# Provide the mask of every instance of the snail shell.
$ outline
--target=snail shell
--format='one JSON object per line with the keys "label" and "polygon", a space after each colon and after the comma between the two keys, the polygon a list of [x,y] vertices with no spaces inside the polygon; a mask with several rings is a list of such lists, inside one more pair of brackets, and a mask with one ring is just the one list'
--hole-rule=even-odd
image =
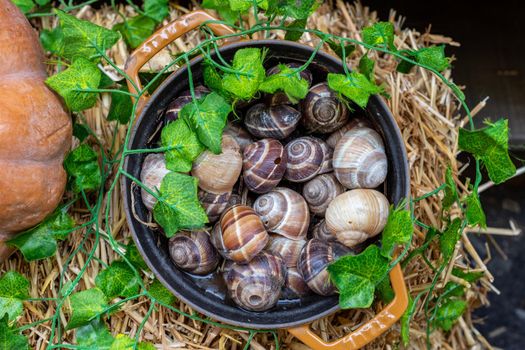
{"label": "snail shell", "polygon": [[299,258],[297,267],[308,287],[316,293],[322,295],[333,295],[337,290],[331,281],[327,268],[330,263],[351,252],[349,249],[336,242],[326,242],[316,239],[311,239],[304,247]]}
{"label": "snail shell", "polygon": [[211,238],[212,243],[222,256],[239,263],[247,263],[262,250],[268,243],[269,237],[260,218],[251,207],[240,205],[236,205],[228,209],[222,214],[220,219],[214,227],[212,231]]}
{"label": "snail shell", "polygon": [[312,237],[326,242],[331,241],[337,241],[336,235],[331,232],[330,232],[326,226],[326,221],[323,219],[315,225],[312,229]]}
{"label": "snail shell", "polygon": [[[174,121],[178,119],[178,114],[184,106],[192,101],[192,98],[190,90],[184,91],[176,98],[170,103],[166,111],[165,116],[165,122],[166,124],[170,122]],[[194,88],[194,94],[196,99],[199,99],[210,92],[205,86],[199,85]]]}
{"label": "snail shell", "polygon": [[239,144],[241,151],[244,151],[245,147],[253,142],[251,135],[244,129],[236,123],[229,122],[226,127],[224,131],[224,133],[231,135],[237,142]]}
{"label": "snail shell", "polygon": [[302,122],[308,132],[327,133],[331,133],[344,125],[348,119],[348,110],[344,103],[342,103],[336,93],[331,90],[326,83],[321,83],[312,87],[306,97],[301,102],[300,109],[303,116]]}
{"label": "snail shell", "polygon": [[242,166],[242,157],[240,151],[240,147],[232,136],[224,134],[222,138],[222,153],[217,155],[208,150],[204,151],[195,161],[191,172],[199,181],[198,185],[202,189],[208,192],[219,194],[231,191],[241,172]]}
{"label": "snail shell", "polygon": [[298,240],[306,237],[310,219],[310,216],[307,204],[303,197],[298,193],[288,188],[278,187],[272,191],[257,198],[253,205],[254,210],[260,217],[268,231],[279,234],[290,239]]}
{"label": "snail shell", "polygon": [[205,275],[211,273],[218,266],[219,260],[219,255],[211,243],[208,233],[204,231],[194,231],[192,232],[182,232],[178,233],[169,240],[169,252],[172,260],[178,267],[187,272],[199,275]]}
{"label": "snail shell", "polygon": [[[166,169],[166,166],[164,154],[158,153],[151,153],[146,156],[142,166],[140,177],[142,183],[149,189],[154,192],[158,192],[163,179],[170,171]],[[141,188],[141,194],[142,200],[147,209],[151,211],[157,202],[157,199],[143,188]]]}
{"label": "snail shell", "polygon": [[[276,105],[289,104],[293,104],[289,99],[285,93],[281,91],[272,94],[267,96],[265,99],[268,105]],[[311,72],[306,69],[299,73],[300,77],[308,82],[309,86],[312,82],[313,78]],[[267,76],[270,76],[279,73],[280,71],[279,65],[277,65],[267,70]],[[289,68],[296,69],[302,66],[301,64],[293,63],[289,63],[285,65],[289,67]]]}
{"label": "snail shell", "polygon": [[201,204],[205,210],[208,217],[210,223],[215,222],[226,208],[229,206],[229,201],[232,194],[231,192],[226,192],[218,194],[207,192],[203,190],[199,190],[198,196]]}
{"label": "snail shell", "polygon": [[262,311],[267,310],[275,306],[280,297],[281,289],[285,282],[286,271],[281,258],[263,251],[246,264],[241,264],[235,263],[230,266],[225,276],[225,280],[229,295],[236,304],[242,308],[253,311]]}
{"label": "snail shell", "polygon": [[324,216],[330,202],[337,196],[345,191],[344,187],[340,184],[333,173],[330,173],[319,175],[306,183],[303,188],[303,196],[306,201],[307,202],[312,213],[319,216]]}
{"label": "snail shell", "polygon": [[272,237],[268,245],[267,250],[282,257],[284,262],[287,267],[296,267],[299,256],[302,249],[306,243],[306,240],[303,239],[299,240],[294,240],[284,237],[276,235],[277,236]]}
{"label": "snail shell", "polygon": [[283,299],[293,299],[302,297],[307,295],[311,293],[311,289],[307,285],[299,271],[296,267],[289,267],[287,271],[286,279],[282,294]]}
{"label": "snail shell", "polygon": [[288,180],[294,182],[305,182],[320,174],[332,171],[332,151],[329,147],[323,140],[309,136],[294,139],[285,146],[285,152],[287,156],[287,168],[284,177]]}
{"label": "snail shell", "polygon": [[354,128],[366,127],[370,127],[369,121],[363,118],[355,117],[349,121],[349,122],[339,129],[335,131],[327,138],[326,143],[334,150],[338,142],[346,132]]}
{"label": "snail shell", "polygon": [[242,197],[238,194],[232,194],[229,199],[227,207],[233,206],[238,204],[242,204]]}
{"label": "snail shell", "polygon": [[354,189],[346,192],[336,197],[330,204],[325,215],[326,225],[329,231],[336,235],[338,241],[349,247],[353,247],[371,237],[375,236],[381,232],[386,224],[389,213],[389,203],[386,197],[380,192],[370,189]]}
{"label": "snail shell", "polygon": [[247,111],[244,122],[246,127],[251,134],[258,138],[272,138],[280,140],[290,135],[296,128],[302,115],[297,110],[287,105],[267,106],[262,103],[260,103],[253,106]]}
{"label": "snail shell", "polygon": [[284,148],[280,142],[274,139],[263,139],[246,146],[243,156],[243,176],[244,182],[249,189],[256,193],[266,193],[276,187],[281,180],[286,169],[287,160]]}
{"label": "snail shell", "polygon": [[375,130],[365,127],[350,129],[352,130],[346,132],[336,145],[333,158],[333,165],[336,176],[341,184],[350,189],[357,188],[375,188],[384,182],[387,174],[388,166],[386,154],[381,136]]}

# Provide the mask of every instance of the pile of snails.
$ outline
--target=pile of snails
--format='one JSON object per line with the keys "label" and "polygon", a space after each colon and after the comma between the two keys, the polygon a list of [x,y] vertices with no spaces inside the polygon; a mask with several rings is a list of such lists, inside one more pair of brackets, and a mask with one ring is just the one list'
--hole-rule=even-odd
{"label": "pile of snails", "polygon": [[[223,134],[221,155],[205,150],[194,163],[190,174],[198,179],[200,201],[208,216],[211,227],[198,231],[177,233],[169,242],[169,252],[175,265],[188,273],[198,275],[221,274],[226,285],[228,297],[241,308],[252,311],[263,311],[274,307],[280,299],[297,299],[313,293],[326,296],[337,293],[327,271],[327,266],[341,256],[358,253],[364,241],[379,234],[385,226],[389,212],[389,203],[385,195],[376,189],[383,184],[387,175],[387,159],[382,138],[364,118],[353,116],[348,107],[325,83],[321,82],[312,86],[304,99],[294,106],[284,93],[262,96],[256,101],[249,101],[241,112],[242,122],[229,123]],[[158,188],[167,171],[163,154],[148,154],[142,166],[141,181],[150,188]],[[165,115],[167,122],[177,120],[180,109],[191,100],[188,93],[183,93],[169,105]],[[150,211],[157,200],[143,189],[142,200]],[[305,69],[300,75],[312,84],[312,74]],[[195,90],[200,96],[209,90],[200,85]],[[275,73],[277,68],[269,69],[269,74]]]}

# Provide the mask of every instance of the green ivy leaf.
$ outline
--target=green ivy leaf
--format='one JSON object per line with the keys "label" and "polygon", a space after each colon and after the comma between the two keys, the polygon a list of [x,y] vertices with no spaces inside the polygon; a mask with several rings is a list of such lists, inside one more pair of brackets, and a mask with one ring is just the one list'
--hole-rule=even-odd
{"label": "green ivy leaf", "polygon": [[382,255],[387,258],[391,258],[391,255],[397,245],[404,245],[410,242],[413,231],[413,224],[410,210],[403,209],[403,204],[394,209],[391,208],[386,225],[383,230],[381,244],[382,242],[381,251]]}
{"label": "green ivy leaf", "polygon": [[444,210],[448,210],[453,204],[456,200],[458,196],[457,189],[454,179],[452,175],[452,170],[450,166],[446,169],[445,181],[444,196],[442,202],[443,211]]}
{"label": "green ivy leaf", "polygon": [[137,294],[140,288],[140,283],[139,279],[129,265],[123,261],[115,261],[96,276],[95,283],[98,288],[105,294],[108,300],[111,300],[119,296],[124,298],[131,297]]}
{"label": "green ivy leaf", "polygon": [[44,49],[45,50],[50,52],[58,56],[63,56],[63,37],[62,28],[59,26],[51,30],[44,29],[40,33],[40,41]]}
{"label": "green ivy leaf", "polygon": [[91,147],[86,144],[81,144],[67,155],[64,161],[64,167],[69,177],[69,181],[74,192],[78,193],[84,191],[95,190],[100,188],[102,181],[101,170],[98,161],[98,155]]}
{"label": "green ivy leaf", "polygon": [[205,148],[198,139],[197,135],[189,128],[185,120],[180,118],[175,121],[170,123],[162,129],[161,136],[161,143],[163,147],[173,147],[175,148],[165,152],[166,166],[169,170],[181,172],[188,172],[191,170],[193,161],[196,159]]}
{"label": "green ivy leaf", "polygon": [[217,92],[217,93],[226,98],[229,98],[230,93],[225,90],[223,84],[223,78],[214,66],[206,59],[203,64],[204,68],[203,69],[203,78],[205,85],[213,91]]}
{"label": "green ivy leaf", "polygon": [[[133,350],[135,345],[135,340],[132,339],[126,335],[122,334],[118,334],[115,339],[109,350]],[[156,348],[150,343],[144,342],[140,342],[142,343],[138,343],[136,348],[139,350],[155,350]]]}
{"label": "green ivy leaf", "polygon": [[[286,28],[295,29],[305,29],[307,24],[307,18],[303,18],[305,19],[298,19],[286,26]],[[285,40],[296,41],[297,41],[301,38],[304,33],[301,31],[287,31],[285,35]]]}
{"label": "green ivy leaf", "polygon": [[359,106],[365,108],[371,95],[381,93],[382,89],[374,83],[367,79],[366,75],[356,72],[352,72],[348,75],[331,73],[328,74],[328,85],[333,90],[348,98]]}
{"label": "green ivy leaf", "polygon": [[481,160],[487,169],[490,179],[496,184],[502,183],[516,173],[516,169],[510,158],[508,151],[508,120],[501,119],[494,123],[486,122],[487,127],[472,131],[460,128],[459,133],[458,145],[460,149],[469,153]]}
{"label": "green ivy leaf", "polygon": [[322,2],[318,0],[268,0],[268,5],[267,14],[272,14],[281,15],[289,17],[296,19],[305,19],[309,17],[318,7]]}
{"label": "green ivy leaf", "polygon": [[447,283],[443,289],[441,296],[447,298],[456,297],[460,297],[464,296],[465,292],[464,287],[461,285],[454,282],[447,282]]}
{"label": "green ivy leaf", "polygon": [[66,327],[67,330],[73,329],[85,325],[89,323],[98,316],[102,314],[106,309],[108,307],[104,293],[99,288],[92,288],[79,292],[75,293],[70,296],[70,302],[72,313],[69,322]]}
{"label": "green ivy leaf", "polygon": [[76,331],[76,335],[77,345],[83,349],[96,350],[108,350],[113,345],[114,339],[110,333],[104,322],[99,318],[97,318],[85,325],[80,327]]}
{"label": "green ivy leaf", "polygon": [[295,104],[300,100],[306,97],[308,93],[309,85],[308,81],[302,78],[299,73],[294,73],[294,69],[292,69],[286,65],[280,63],[278,73],[268,76],[260,85],[259,89],[264,92],[273,94],[277,91],[284,91],[290,101]]}
{"label": "green ivy leaf", "polygon": [[468,282],[473,283],[480,279],[485,274],[482,272],[474,272],[461,270],[460,268],[454,267],[452,271],[452,274],[457,277],[465,280]]}
{"label": "green ivy leaf", "polygon": [[482,228],[487,228],[486,221],[486,217],[480,202],[477,192],[472,191],[466,198],[466,217],[467,221],[470,226],[474,226],[478,225]]}
{"label": "green ivy leaf", "polygon": [[459,218],[455,218],[449,225],[444,232],[440,235],[439,239],[440,247],[442,253],[445,261],[447,261],[451,258],[455,248],[456,243],[457,243],[461,236],[461,230],[460,232],[461,225],[461,221]]}
{"label": "green ivy leaf", "polygon": [[9,327],[8,322],[8,318],[5,314],[4,317],[0,319],[0,349],[5,350],[28,350],[29,348],[28,339],[18,331]]}
{"label": "green ivy leaf", "polygon": [[[228,0],[231,10],[234,11],[246,12],[248,10],[252,9],[254,4],[254,0]],[[255,3],[256,1],[258,7],[264,9],[264,10],[268,9],[268,0],[255,0]]]}
{"label": "green ivy leaf", "polygon": [[410,337],[410,323],[412,318],[415,311],[416,304],[410,295],[408,295],[408,304],[407,308],[401,317],[400,321],[401,329],[401,338],[404,346],[407,347],[409,343]]}
{"label": "green ivy leaf", "polygon": [[175,296],[159,281],[156,278],[151,285],[148,291],[151,296],[157,300],[164,304],[169,305],[173,304],[176,300]]}
{"label": "green ivy leaf", "polygon": [[450,65],[449,59],[445,56],[444,45],[434,46],[422,48],[414,52],[413,53],[417,62],[420,64],[428,66],[440,72],[441,72],[448,68]]}
{"label": "green ivy leaf", "polygon": [[35,6],[35,3],[31,0],[13,0],[13,3],[19,8],[22,13],[26,14],[30,12]]}
{"label": "green ivy leaf", "polygon": [[258,90],[260,85],[265,78],[266,73],[263,64],[263,56],[260,49],[254,48],[239,49],[235,54],[232,65],[234,70],[247,75],[236,74],[232,73],[225,73],[223,80],[223,85],[224,89],[237,98],[244,100],[248,100],[252,99]]}
{"label": "green ivy leaf", "polygon": [[[331,49],[335,52],[338,57],[343,58],[343,48],[342,48],[340,43],[337,43],[331,39],[327,39],[326,41]],[[344,45],[344,57],[348,57],[355,51],[356,47],[355,45],[351,44],[348,44]]]}
{"label": "green ivy leaf", "polygon": [[210,9],[215,10],[219,13],[220,17],[225,21],[231,24],[235,24],[239,18],[240,12],[232,10],[228,1],[222,0],[202,0],[202,7],[206,9]]}
{"label": "green ivy leaf", "polygon": [[394,298],[395,294],[391,285],[389,278],[387,274],[377,285],[376,288],[376,292],[382,301],[386,304],[390,303]]}
{"label": "green ivy leaf", "polygon": [[332,280],[339,290],[339,306],[344,309],[353,308],[368,308],[373,301],[375,288],[378,283],[388,274],[389,260],[382,256],[379,249],[376,245],[371,245],[365,249],[362,253],[354,256],[348,255],[341,258],[328,266],[328,271]]}
{"label": "green ivy leaf", "polygon": [[[130,96],[125,94],[116,92],[111,92],[111,103],[107,119],[112,121],[117,120],[121,124],[127,124],[131,117],[133,109],[133,103]],[[127,86],[123,86],[118,90],[122,91],[129,92]]]}
{"label": "green ivy leaf", "polygon": [[363,28],[362,32],[362,36],[364,43],[373,46],[388,49],[392,51],[396,51],[397,50],[394,44],[394,27],[392,23],[388,22],[378,22],[370,26]]}
{"label": "green ivy leaf", "polygon": [[88,128],[83,124],[77,123],[75,122],[73,126],[73,136],[74,136],[81,142],[85,140],[90,134],[90,132]]}
{"label": "green ivy leaf", "polygon": [[369,80],[373,82],[374,80],[374,71],[375,61],[371,59],[365,54],[360,58],[359,65],[358,64],[359,72],[362,74]]}
{"label": "green ivy leaf", "polygon": [[198,180],[190,176],[173,172],[169,172],[163,179],[160,188],[160,195],[163,200],[159,200],[154,207],[153,212],[155,221],[163,228],[167,237],[171,237],[181,229],[195,229],[202,228],[208,221],[207,216],[198,199],[197,192],[197,186]]}
{"label": "green ivy leaf", "polygon": [[46,84],[62,96],[68,108],[72,111],[81,111],[90,108],[95,105],[97,98],[97,94],[92,92],[82,91],[80,90],[95,89],[98,87],[101,77],[101,72],[95,64],[83,58],[79,58],[67,69],[46,79]]}
{"label": "green ivy leaf", "polygon": [[154,20],[158,23],[162,22],[164,18],[166,18],[169,14],[169,0],[144,0],[144,14]]}
{"label": "green ivy leaf", "polygon": [[125,256],[128,260],[135,268],[145,270],[149,270],[149,269],[142,257],[133,241],[131,241],[126,247],[126,251]]}
{"label": "green ivy leaf", "polygon": [[467,304],[465,300],[449,299],[439,306],[434,320],[433,321],[434,326],[438,327],[446,331],[449,331],[457,320],[464,312],[467,308]]}
{"label": "green ivy leaf", "polygon": [[154,19],[147,16],[141,15],[137,15],[113,26],[113,30],[120,32],[126,43],[130,48],[136,48],[152,35],[156,27],[156,23]]}
{"label": "green ivy leaf", "polygon": [[35,3],[41,6],[44,6],[50,3],[52,1],[50,0],[35,0]]}
{"label": "green ivy leaf", "polygon": [[23,305],[22,301],[29,298],[29,281],[22,275],[15,271],[7,271],[0,279],[0,317],[3,318],[7,313],[9,321],[13,321],[23,312]]}

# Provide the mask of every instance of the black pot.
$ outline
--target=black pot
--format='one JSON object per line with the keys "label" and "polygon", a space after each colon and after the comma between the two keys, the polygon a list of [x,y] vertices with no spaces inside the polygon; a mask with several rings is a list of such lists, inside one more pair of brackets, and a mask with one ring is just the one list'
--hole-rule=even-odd
{"label": "black pot", "polygon": [[[122,190],[127,218],[134,241],[147,264],[162,283],[180,299],[196,310],[217,320],[236,326],[261,329],[286,328],[308,323],[339,310],[338,296],[324,297],[314,295],[290,302],[281,302],[271,310],[264,312],[250,312],[239,308],[230,301],[223,299],[213,290],[206,291],[202,286],[206,286],[206,280],[188,275],[177,268],[170,259],[168,251],[168,240],[160,233],[149,228],[138,221],[132,213],[132,190],[134,198],[134,212],[143,220],[147,220],[148,212],[142,202],[138,186],[132,187],[132,181],[125,176],[122,180]],[[384,192],[391,203],[397,203],[408,196],[409,188],[409,176],[406,152],[400,132],[394,119],[384,102],[379,96],[372,96],[366,110],[367,116],[385,141],[389,169]],[[169,76],[155,92],[144,107],[132,132],[129,149],[138,149],[154,147],[148,142],[162,122],[161,117],[169,102],[183,91],[189,89],[187,68],[183,67]],[[267,68],[279,62],[291,62],[304,63],[313,54],[313,48],[299,43],[273,40],[237,42],[220,48],[221,55],[227,60],[231,60],[238,49],[249,47],[266,48],[268,52],[265,64]],[[342,61],[330,55],[319,51],[309,68],[314,75],[314,84],[325,80],[328,72],[343,73]],[[136,178],[140,178],[140,172],[145,154],[128,155],[123,169]],[[191,70],[194,81],[200,81],[202,76],[202,56],[191,60]]]}

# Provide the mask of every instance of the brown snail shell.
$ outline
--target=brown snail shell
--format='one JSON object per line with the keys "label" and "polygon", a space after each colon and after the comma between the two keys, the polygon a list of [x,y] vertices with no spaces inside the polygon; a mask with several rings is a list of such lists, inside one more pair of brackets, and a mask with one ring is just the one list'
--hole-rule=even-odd
{"label": "brown snail shell", "polygon": [[232,194],[229,199],[227,207],[230,207],[235,205],[242,204],[242,197],[238,194]]}
{"label": "brown snail shell", "polygon": [[285,282],[286,272],[281,257],[263,251],[256,256],[248,264],[240,264],[236,263],[232,264],[225,276],[225,280],[229,295],[234,302],[243,309],[254,311],[265,311],[275,306],[280,297],[281,289]]}
{"label": "brown snail shell", "polygon": [[[166,169],[166,166],[164,154],[160,153],[151,153],[146,156],[141,169],[140,179],[143,184],[154,193],[158,193],[162,180],[170,171]],[[151,211],[157,202],[157,199],[143,188],[141,188],[141,194],[142,200],[147,209]]]}
{"label": "brown snail shell", "polygon": [[289,267],[287,271],[286,279],[282,294],[283,299],[293,299],[302,297],[307,295],[311,293],[311,289],[307,285],[299,271],[296,267]]}
{"label": "brown snail shell", "polygon": [[[174,121],[178,119],[178,114],[184,106],[192,101],[192,98],[190,90],[184,91],[168,105],[165,114],[165,122],[166,124],[170,122]],[[211,91],[204,86],[200,85],[194,88],[194,94],[196,99],[200,99]]]}
{"label": "brown snail shell", "polygon": [[207,192],[203,190],[199,190],[198,196],[200,202],[205,210],[208,217],[210,223],[217,221],[217,220],[225,209],[229,206],[229,201],[232,194],[231,191],[218,194]]}
{"label": "brown snail shell", "polygon": [[284,262],[287,267],[296,267],[299,256],[302,249],[306,243],[306,240],[302,239],[298,240],[294,240],[284,237],[277,235],[271,237],[270,242],[267,247],[267,250],[272,253],[280,255],[283,259]]}
{"label": "brown snail shell", "polygon": [[304,185],[302,194],[309,206],[311,212],[316,215],[320,216],[324,216],[330,202],[337,196],[345,191],[345,189],[338,181],[333,173],[319,175],[309,181]]}
{"label": "brown snail shell", "polygon": [[224,131],[224,133],[231,135],[237,142],[239,145],[241,151],[244,151],[245,147],[253,142],[253,140],[250,134],[243,128],[237,123],[229,122],[226,127]]}
{"label": "brown snail shell", "polygon": [[285,146],[285,152],[287,156],[287,168],[284,177],[288,180],[294,182],[305,182],[315,177],[316,175],[332,171],[332,151],[324,141],[318,138],[307,136],[294,139]]}
{"label": "brown snail shell", "polygon": [[287,105],[267,106],[262,103],[260,103],[253,106],[247,111],[244,122],[246,127],[251,134],[258,138],[272,138],[280,140],[285,138],[291,134],[296,128],[302,115],[297,110]]}
{"label": "brown snail shell", "polygon": [[299,258],[297,267],[308,287],[316,293],[322,295],[331,295],[335,293],[336,289],[331,280],[327,268],[328,265],[340,257],[352,253],[349,249],[336,242],[326,242],[316,239],[312,239],[307,242],[302,251]]}
{"label": "brown snail shell", "polygon": [[329,231],[336,235],[338,241],[349,247],[353,247],[371,237],[375,236],[381,232],[386,224],[389,213],[389,203],[386,197],[380,192],[370,189],[355,189],[346,192],[336,197],[330,204],[325,215],[326,225]]}
{"label": "brown snail shell", "polygon": [[347,123],[342,127],[333,132],[327,139],[326,143],[334,150],[338,142],[346,132],[352,129],[357,128],[366,127],[370,127],[370,122],[364,118],[358,117],[354,117]]}
{"label": "brown snail shell", "polygon": [[341,184],[349,189],[360,188],[375,188],[385,181],[388,168],[388,164],[383,142],[381,137],[375,130],[365,127],[361,127],[348,130],[337,144],[334,152],[333,163],[335,174]]}
{"label": "brown snail shell", "polygon": [[227,259],[240,263],[247,263],[262,250],[268,243],[269,237],[261,220],[251,207],[241,205],[237,205],[227,209],[222,215],[220,219],[214,227],[212,231],[211,238],[212,243],[221,255]]}
{"label": "brown snail shell", "polygon": [[336,235],[331,232],[330,232],[326,226],[326,222],[324,219],[319,222],[313,227],[311,232],[312,236],[312,238],[316,238],[322,241],[328,242],[329,241],[337,241]]}
{"label": "brown snail shell", "polygon": [[298,193],[288,188],[278,187],[272,191],[257,198],[253,205],[254,210],[260,217],[268,231],[279,234],[290,239],[300,240],[306,237],[310,219],[310,216],[307,204],[303,197]]}
{"label": "brown snail shell", "polygon": [[222,138],[222,153],[217,155],[208,150],[204,151],[194,162],[191,174],[199,180],[198,184],[200,188],[208,192],[219,194],[231,191],[234,185],[238,179],[242,168],[242,158],[239,146],[233,137],[225,133]]}
{"label": "brown snail shell", "polygon": [[256,193],[266,193],[276,187],[281,180],[286,169],[287,160],[284,148],[280,142],[274,139],[262,139],[247,146],[244,151],[243,158],[243,176],[244,182],[249,189]]}
{"label": "brown snail shell", "polygon": [[308,132],[327,133],[331,133],[344,125],[348,119],[348,108],[340,100],[336,93],[329,88],[327,83],[321,83],[312,87],[306,97],[301,102],[300,109],[303,116],[302,122]]}
{"label": "brown snail shell", "polygon": [[[268,94],[265,100],[268,105],[272,105],[293,104],[289,99],[285,93],[281,91],[272,94]],[[311,72],[306,69],[299,73],[300,77],[308,82],[309,86],[312,82],[313,78]],[[267,76],[270,76],[279,73],[280,71],[279,65],[277,65],[267,70]],[[285,65],[292,69],[296,69],[302,66],[301,64],[293,63],[288,63]]]}
{"label": "brown snail shell", "polygon": [[169,252],[172,260],[178,267],[187,272],[199,275],[205,275],[210,273],[215,270],[219,262],[219,255],[211,243],[209,234],[204,231],[194,231],[190,232],[179,232],[169,240]]}

